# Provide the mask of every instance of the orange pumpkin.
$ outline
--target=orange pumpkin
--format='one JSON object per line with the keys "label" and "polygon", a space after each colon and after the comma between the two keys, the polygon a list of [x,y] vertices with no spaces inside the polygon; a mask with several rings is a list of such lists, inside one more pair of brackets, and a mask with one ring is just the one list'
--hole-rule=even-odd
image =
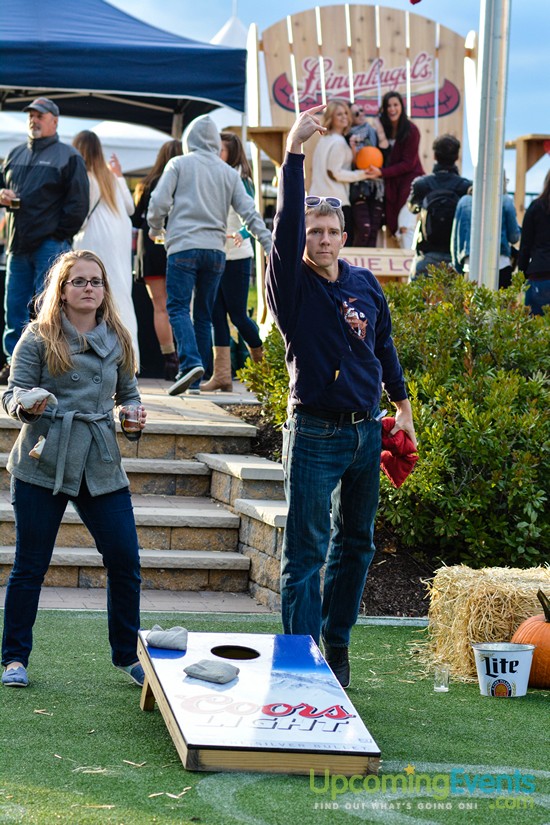
{"label": "orange pumpkin", "polygon": [[383,164],[383,153],[376,147],[370,146],[362,147],[357,154],[355,161],[357,168],[362,169],[368,169],[371,165],[376,167],[381,168]]}
{"label": "orange pumpkin", "polygon": [[521,624],[514,634],[511,641],[515,643],[528,644],[534,644],[535,646],[529,680],[529,687],[550,689],[550,600],[540,589],[536,595],[543,607],[543,614],[528,618]]}

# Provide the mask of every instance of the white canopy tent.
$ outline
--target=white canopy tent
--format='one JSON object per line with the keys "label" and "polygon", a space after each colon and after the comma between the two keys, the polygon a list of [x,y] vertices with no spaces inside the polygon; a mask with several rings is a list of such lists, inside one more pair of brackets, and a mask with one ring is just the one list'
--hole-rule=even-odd
{"label": "white canopy tent", "polygon": [[[150,168],[154,162],[160,146],[170,138],[167,134],[139,125],[108,121],[98,122],[60,116],[59,124],[59,134],[62,141],[70,144],[77,133],[83,129],[91,129],[97,134],[101,141],[106,159],[114,152],[118,156],[125,174],[133,174]],[[26,114],[0,112],[0,158],[4,158],[13,147],[26,141],[27,137]]]}

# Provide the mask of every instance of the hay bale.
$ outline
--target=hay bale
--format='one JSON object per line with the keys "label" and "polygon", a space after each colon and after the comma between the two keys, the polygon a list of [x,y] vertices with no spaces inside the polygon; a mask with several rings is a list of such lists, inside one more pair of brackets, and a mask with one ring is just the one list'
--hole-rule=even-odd
{"label": "hay bale", "polygon": [[428,635],[430,640],[422,652],[424,660],[431,665],[444,662],[449,665],[454,677],[472,678],[476,676],[475,662],[471,644],[478,642],[508,642],[517,628],[526,618],[540,613],[540,604],[535,596],[539,588],[546,592],[550,591],[550,566],[527,569],[507,568],[486,568],[475,570],[463,565],[438,568],[433,579],[427,583],[430,596]]}

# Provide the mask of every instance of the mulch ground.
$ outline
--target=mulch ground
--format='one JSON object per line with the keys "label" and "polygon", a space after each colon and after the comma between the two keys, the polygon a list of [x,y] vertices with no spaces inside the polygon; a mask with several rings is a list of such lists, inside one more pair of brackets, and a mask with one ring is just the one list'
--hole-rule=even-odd
{"label": "mulch ground", "polygon": [[[362,600],[362,613],[371,616],[408,616],[415,617],[427,615],[428,610],[427,591],[425,581],[433,576],[433,568],[422,557],[421,553],[407,552],[395,547],[390,538],[383,530],[377,530],[375,536],[376,553],[370,568]],[[272,460],[280,461],[281,453],[281,433],[266,422],[262,415],[261,408],[257,406],[229,405],[224,409],[257,427],[257,435],[251,445],[251,453]]]}

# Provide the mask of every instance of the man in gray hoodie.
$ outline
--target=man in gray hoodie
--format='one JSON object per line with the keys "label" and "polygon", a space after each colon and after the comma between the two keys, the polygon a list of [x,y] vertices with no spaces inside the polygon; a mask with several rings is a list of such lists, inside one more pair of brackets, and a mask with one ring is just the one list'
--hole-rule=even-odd
{"label": "man in gray hoodie", "polygon": [[[255,207],[254,200],[247,194],[238,171],[220,159],[220,134],[210,117],[206,116],[193,121],[184,140],[184,155],[170,160],[152,195],[147,215],[151,238],[161,237],[166,220],[165,244],[168,257],[166,285],[168,313],[177,344],[180,370],[168,393],[175,396],[189,389],[197,389],[210,355],[212,345],[211,322],[212,309],[225,264],[226,225],[230,205],[238,213],[249,232],[259,240],[266,251],[271,249],[271,236]],[[194,293],[192,321],[190,314],[190,304]]]}

